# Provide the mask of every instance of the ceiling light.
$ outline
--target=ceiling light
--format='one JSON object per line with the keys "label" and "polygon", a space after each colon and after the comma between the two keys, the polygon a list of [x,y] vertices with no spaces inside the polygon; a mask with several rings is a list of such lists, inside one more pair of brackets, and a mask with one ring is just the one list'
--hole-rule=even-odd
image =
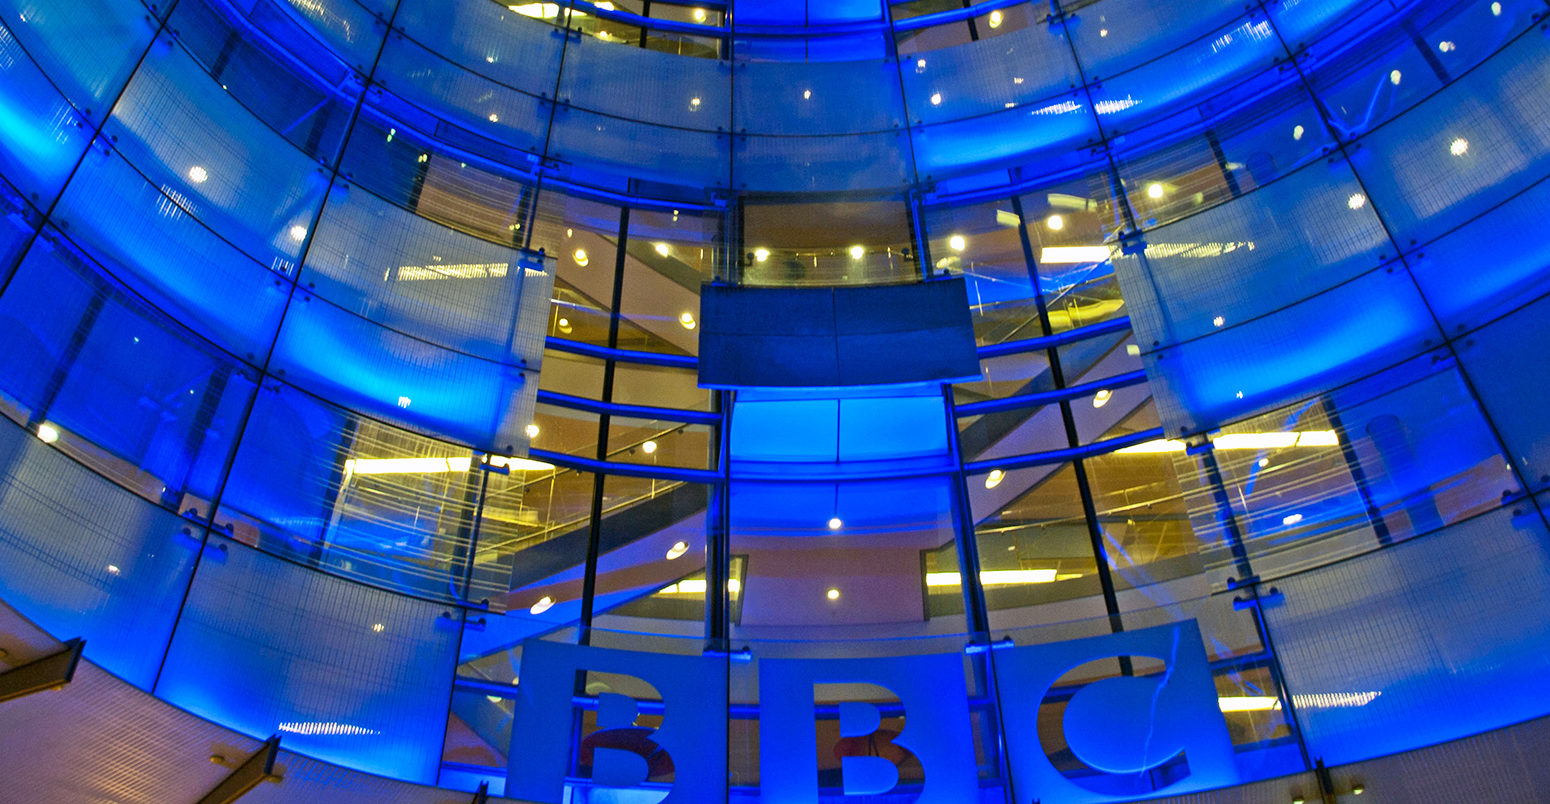
{"label": "ceiling light", "polygon": [[556,329],[563,334],[569,334],[574,330],[568,319],[563,317],[558,319]]}
{"label": "ceiling light", "polygon": [[496,59],[494,56],[487,56],[486,59],[487,63],[491,63],[491,64],[495,63]]}
{"label": "ceiling light", "polygon": [[666,560],[674,560],[686,554],[689,549],[688,543],[684,541],[678,541],[671,546],[666,555]]}
{"label": "ceiling light", "polygon": [[986,489],[992,489],[996,487],[1001,483],[1005,476],[1003,470],[997,469],[993,469],[986,477],[984,483]]}
{"label": "ceiling light", "polygon": [[106,566],[106,571],[111,575],[118,576],[121,572],[119,567],[115,565],[110,564]]}
{"label": "ceiling light", "polygon": [[1362,208],[1365,204],[1366,199],[1364,195],[1360,193],[1353,193],[1348,199],[1347,205],[1350,209],[1355,210]]}
{"label": "ceiling light", "polygon": [[1454,50],[1456,46],[1452,41],[1444,40],[1438,44],[1438,49],[1442,52],[1446,53]]}
{"label": "ceiling light", "polygon": [[679,323],[686,329],[693,330],[696,326],[696,322],[692,313],[688,312],[683,312],[679,317]]}
{"label": "ceiling light", "polygon": [[653,246],[657,254],[664,257],[668,256],[671,252],[671,248],[669,244],[664,242],[656,242]]}
{"label": "ceiling light", "polygon": [[1061,247],[1044,247],[1041,251],[1040,262],[1047,264],[1079,264],[1102,263],[1109,259],[1110,254],[1108,246],[1065,246]]}
{"label": "ceiling light", "polygon": [[930,97],[930,103],[934,106],[940,105],[942,101],[942,96],[940,92],[936,92],[938,93],[933,93]]}
{"label": "ceiling light", "polygon": [[694,8],[692,14],[693,19],[697,22],[704,22],[706,18],[706,11],[702,8]]}
{"label": "ceiling light", "polygon": [[1225,323],[1225,317],[1218,315],[1213,318],[1212,321],[1213,326],[1218,327],[1222,327]]}
{"label": "ceiling light", "polygon": [[488,117],[489,121],[493,123],[499,123],[498,113],[491,113]]}
{"label": "ceiling light", "polygon": [[[1008,585],[1032,583],[1051,583],[1058,579],[1057,569],[1051,568],[1008,570],[981,570],[980,575],[981,585]],[[959,572],[927,572],[926,577],[927,587],[958,586],[962,582]]]}
{"label": "ceiling light", "polygon": [[43,442],[49,444],[55,443],[58,439],[60,435],[59,431],[54,427],[45,423],[38,426],[36,436]]}
{"label": "ceiling light", "polygon": [[827,599],[831,601],[839,600],[840,592],[837,588],[831,588],[827,589],[826,595]]}
{"label": "ceiling light", "polygon": [[1100,29],[1099,34],[1101,38],[1106,38],[1109,33],[1107,29]]}
{"label": "ceiling light", "polygon": [[1101,389],[1093,396],[1092,404],[1094,408],[1101,408],[1106,405],[1112,396],[1112,392],[1108,389]]}
{"label": "ceiling light", "polygon": [[530,439],[534,439],[538,437],[542,429],[535,423],[529,423],[524,429],[526,436]]}
{"label": "ceiling light", "polygon": [[1500,2],[1493,2],[1490,7],[1493,16],[1499,16],[1502,12],[1502,6]]}
{"label": "ceiling light", "polygon": [[1051,230],[1057,231],[1063,229],[1064,225],[1064,221],[1063,216],[1056,214],[1049,216],[1046,221],[1047,227]]}
{"label": "ceiling light", "polygon": [[1397,86],[1401,83],[1402,78],[1402,74],[1400,70],[1396,69],[1389,74],[1389,79],[1390,83]]}
{"label": "ceiling light", "polygon": [[385,625],[381,623],[376,623],[371,626],[373,632],[378,633],[382,633],[385,629]]}
{"label": "ceiling light", "polygon": [[803,99],[805,100],[811,98],[812,94],[811,89],[803,90]]}
{"label": "ceiling light", "polygon": [[691,97],[689,104],[691,111],[697,111],[700,107],[702,102],[700,97]]}
{"label": "ceiling light", "polygon": [[948,244],[950,249],[960,252],[964,250],[966,246],[966,239],[961,235],[956,235],[956,234],[949,237]]}
{"label": "ceiling light", "polygon": [[862,259],[866,252],[864,247],[860,245],[857,245],[850,247],[849,252],[851,259],[858,260]]}
{"label": "ceiling light", "polygon": [[1267,457],[1263,458],[1260,458],[1257,464],[1259,468],[1263,469],[1268,467],[1270,463],[1270,459]]}
{"label": "ceiling light", "polygon": [[652,440],[648,440],[642,443],[642,449],[645,454],[652,454],[658,449],[658,443]]}
{"label": "ceiling light", "polygon": [[573,253],[573,259],[576,264],[581,267],[586,267],[589,263],[589,257],[587,253],[584,249],[578,248]]}
{"label": "ceiling light", "polygon": [[204,167],[195,165],[188,172],[189,179],[195,183],[204,183],[208,178],[208,172]]}
{"label": "ceiling light", "polygon": [[993,10],[989,16],[989,24],[992,29],[999,28],[1002,24],[1004,20],[1003,12],[999,10]]}
{"label": "ceiling light", "polygon": [[1467,140],[1463,138],[1455,138],[1450,145],[1450,153],[1457,157],[1465,155],[1468,150],[1469,144]]}
{"label": "ceiling light", "polygon": [[553,606],[555,601],[551,597],[546,595],[533,604],[529,609],[530,614],[537,615],[541,614],[548,610]]}
{"label": "ceiling light", "polygon": [[1296,513],[1283,517],[1281,525],[1289,527],[1300,523],[1303,519],[1303,515],[1299,513]]}
{"label": "ceiling light", "polygon": [[916,65],[917,70],[924,70],[927,65],[926,59],[922,58],[917,60]]}
{"label": "ceiling light", "polygon": [[1220,711],[1225,712],[1270,711],[1280,709],[1280,700],[1274,697],[1262,696],[1224,696],[1218,698]]}
{"label": "ceiling light", "polygon": [[1163,197],[1165,191],[1163,185],[1159,183],[1152,183],[1147,188],[1147,194],[1149,198],[1155,199],[1159,199]]}
{"label": "ceiling light", "polygon": [[408,396],[399,396],[397,400],[397,406],[406,409],[411,405],[412,401]]}
{"label": "ceiling light", "polygon": [[828,520],[827,525],[830,530],[839,530],[843,525],[843,521],[837,516]]}
{"label": "ceiling light", "polygon": [[1295,125],[1293,131],[1293,136],[1294,140],[1300,141],[1305,133],[1305,128],[1301,125]]}
{"label": "ceiling light", "polygon": [[753,253],[755,261],[761,263],[766,261],[770,255],[769,249],[761,247],[755,249]]}

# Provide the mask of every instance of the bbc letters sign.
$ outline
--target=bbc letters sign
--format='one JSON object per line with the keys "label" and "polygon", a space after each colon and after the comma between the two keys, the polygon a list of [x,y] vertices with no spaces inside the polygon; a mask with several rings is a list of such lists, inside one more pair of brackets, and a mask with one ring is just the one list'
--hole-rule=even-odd
{"label": "bbc letters sign", "polygon": [[[1231,748],[1197,625],[1192,621],[1074,641],[994,650],[992,660],[1014,798],[1018,802],[1103,802],[1221,787],[1238,782]],[[655,730],[640,725],[641,701],[609,691],[597,696],[598,733],[588,737],[590,786],[615,789],[642,788],[628,800],[688,804],[727,800],[727,668],[725,657],[675,656],[529,641],[524,648],[506,797],[549,804],[568,801],[565,781],[572,773],[578,671],[628,675],[638,690],[651,690],[651,711],[663,717]],[[891,756],[854,756],[841,759],[842,797],[884,795],[899,785],[898,758],[906,753],[918,760],[924,776],[915,804],[960,804],[980,799],[963,655],[947,654],[869,659],[759,659],[759,792],[737,799],[772,804],[819,804],[818,753],[815,725],[815,688],[822,684],[866,684],[891,691],[904,713],[904,730],[892,739]],[[1066,704],[1060,726],[1065,746],[1085,771],[1068,777],[1054,765],[1038,731],[1038,712],[1053,688],[1080,685]],[[879,730],[882,713],[871,703],[843,703],[838,709],[841,738],[869,738]],[[1128,657],[1139,676],[1113,676],[1084,684],[1074,671],[1093,662]],[[670,767],[672,783],[646,782]]]}

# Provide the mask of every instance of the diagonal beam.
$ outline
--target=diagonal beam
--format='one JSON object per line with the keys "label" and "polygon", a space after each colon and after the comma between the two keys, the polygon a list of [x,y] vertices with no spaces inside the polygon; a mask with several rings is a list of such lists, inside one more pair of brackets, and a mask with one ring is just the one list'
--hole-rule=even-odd
{"label": "diagonal beam", "polygon": [[258,751],[245,760],[237,767],[210,792],[200,799],[196,804],[231,804],[265,781],[279,782],[282,778],[273,772],[281,740],[277,734],[269,738]]}
{"label": "diagonal beam", "polygon": [[0,703],[41,691],[59,688],[70,682],[81,657],[85,642],[78,638],[65,643],[64,649],[54,654],[17,667],[0,674]]}

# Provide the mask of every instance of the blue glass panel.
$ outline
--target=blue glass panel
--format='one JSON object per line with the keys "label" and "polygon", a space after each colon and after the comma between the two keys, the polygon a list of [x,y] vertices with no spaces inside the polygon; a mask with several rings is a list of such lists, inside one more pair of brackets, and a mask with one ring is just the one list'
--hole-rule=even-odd
{"label": "blue glass panel", "polygon": [[100,122],[129,78],[131,71],[156,32],[156,21],[138,0],[82,0],[66,3],[49,0],[5,0],[0,3],[0,17],[35,61],[70,101],[90,119]]}
{"label": "blue glass panel", "polygon": [[[410,33],[420,45],[452,62],[508,87],[536,96],[546,97],[553,94],[565,39],[561,29],[513,11],[508,3],[482,2],[447,3],[440,0],[400,0],[395,23],[399,29]],[[399,46],[397,42],[389,42],[389,51]],[[384,76],[384,66],[378,66],[378,76]],[[570,56],[566,55],[566,69],[570,68]]]}
{"label": "blue glass panel", "polygon": [[1379,269],[1306,301],[1245,324],[1174,347],[1147,353],[1147,370],[1168,435],[1212,429],[1221,423],[1335,387],[1371,373],[1376,367],[1392,365],[1417,354],[1442,338],[1408,274],[1401,269]]}
{"label": "blue glass panel", "polygon": [[70,227],[71,238],[142,298],[224,348],[256,364],[268,355],[291,284],[279,273],[245,255],[188,213],[187,199],[172,188],[157,188],[101,140],[88,152],[76,176],[54,211],[54,220]]}
{"label": "blue glass panel", "polygon": [[[537,360],[539,348],[518,338],[517,324],[522,285],[515,275],[518,250],[474,237],[398,208],[360,187],[335,192],[325,209],[309,252],[301,281],[320,296],[362,317],[451,349],[515,365],[525,359]],[[541,317],[547,312],[547,299],[535,313]]]}
{"label": "blue glass panel", "polygon": [[255,17],[270,15],[276,12],[267,7],[276,6],[285,10],[279,13],[301,17],[310,28],[313,35],[325,42],[336,53],[345,58],[352,68],[362,74],[369,73],[387,31],[387,25],[378,17],[393,0],[366,0],[373,8],[369,8],[355,0],[254,0],[239,0],[244,11]]}
{"label": "blue glass panel", "polygon": [[305,389],[357,411],[509,456],[527,444],[524,428],[531,420],[536,378],[517,368],[435,345],[383,327],[302,291],[292,304],[277,340],[271,367],[276,374]]}
{"label": "blue glass panel", "polygon": [[172,322],[125,295],[63,243],[41,238],[0,299],[0,338],[10,347],[0,353],[0,383],[34,423],[46,422],[89,443],[93,463],[145,497],[181,509],[212,497],[252,388],[228,359]]}
{"label": "blue glass panel", "polygon": [[[502,84],[438,54],[401,35],[389,37],[374,79],[389,92],[430,113],[446,119],[460,127],[506,146],[527,151],[542,151],[549,125],[552,104],[537,93],[552,91],[552,86],[532,92]],[[516,24],[530,24],[525,20]]]}
{"label": "blue glass panel", "polygon": [[67,179],[74,164],[89,143],[88,121],[63,98],[38,68],[8,28],[0,23],[0,172],[35,205],[43,207],[53,200]]}
{"label": "blue glass panel", "polygon": [[1065,94],[1081,82],[1062,28],[1053,28],[1041,21],[994,39],[994,43],[971,42],[938,50],[914,52],[924,41],[914,40],[899,57],[906,102],[913,124],[951,121],[1002,110],[1008,104],[1036,108],[1041,100]]}
{"label": "blue glass panel", "polygon": [[153,184],[161,188],[186,211],[259,262],[287,272],[295,267],[329,178],[325,169],[247,111],[179,47],[153,47],[115,110],[114,116],[103,128],[121,155]]}
{"label": "blue glass panel", "polygon": [[1542,35],[1526,37],[1397,120],[1365,137],[1352,158],[1376,205],[1401,245],[1411,246],[1455,227],[1550,173],[1550,113],[1543,102],[1543,88],[1550,80],[1550,42]]}
{"label": "blue glass panel", "polygon": [[909,159],[910,141],[903,129],[875,134],[796,137],[739,135],[733,144],[734,162],[733,173],[735,186],[740,190],[759,191],[830,191],[899,188],[911,182],[914,172]]}
{"label": "blue glass panel", "polygon": [[1550,613],[1550,569],[1543,546],[1548,534],[1539,518],[1501,510],[1413,542],[1276,582],[1285,600],[1264,612],[1289,690],[1304,703],[1296,707],[1309,752],[1334,765],[1459,738],[1539,716],[1550,709],[1550,690],[1541,681],[1550,666],[1541,624]]}
{"label": "blue glass panel", "polygon": [[0,422],[0,585],[6,601],[58,639],[85,638],[88,659],[138,687],[151,688],[174,624],[198,546],[189,523],[165,509],[134,496],[7,420]]}
{"label": "blue glass panel", "polygon": [[228,539],[214,536],[205,549],[156,693],[171,703],[255,737],[279,733],[291,750],[365,771],[421,783],[434,783],[442,745],[461,615],[457,611],[335,578],[270,556]]}
{"label": "blue glass panel", "polygon": [[1140,342],[1171,344],[1208,334],[1221,327],[1244,322],[1326,290],[1380,264],[1389,241],[1360,184],[1343,162],[1319,163],[1237,199],[1145,233],[1145,257],[1117,255],[1113,262]]}
{"label": "blue glass panel", "polygon": [[1463,338],[1458,346],[1460,358],[1486,410],[1499,431],[1513,460],[1533,489],[1550,488],[1550,423],[1545,414],[1545,393],[1550,387],[1550,364],[1542,358],[1541,347],[1550,340],[1550,299],[1541,299]]}

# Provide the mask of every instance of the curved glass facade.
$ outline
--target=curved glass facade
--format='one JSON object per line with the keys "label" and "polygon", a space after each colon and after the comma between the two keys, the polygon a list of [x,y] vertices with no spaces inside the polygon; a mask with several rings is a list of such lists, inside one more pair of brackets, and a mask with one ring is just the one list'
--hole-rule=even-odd
{"label": "curved glass facade", "polygon": [[[88,659],[188,712],[336,764],[422,784],[499,790],[542,740],[520,732],[524,646],[582,645],[712,662],[730,799],[781,802],[762,703],[773,668],[806,660],[946,662],[937,690],[967,701],[963,735],[981,801],[1031,800],[1015,747],[1020,729],[1039,732],[1054,770],[1086,793],[1043,793],[1042,801],[1119,800],[1176,792],[1188,770],[1152,762],[1120,785],[1064,720],[1094,680],[1169,677],[1117,654],[1052,681],[1028,712],[1010,649],[1193,623],[1231,743],[1232,780],[1249,781],[1423,747],[1550,713],[1542,683],[1550,589],[1543,496],[1550,491],[1550,427],[1539,403],[1550,369],[1537,346],[1550,335],[1550,262],[1538,224],[1550,200],[1550,58],[1540,2],[1318,0],[1151,2],[497,2],[487,0],[0,0],[0,529],[0,597],[58,638],[85,637]],[[981,368],[973,381],[831,393],[701,387],[701,289],[878,286],[962,279]],[[899,774],[874,800],[941,800],[920,757],[854,741],[913,723],[879,685],[815,683],[817,791],[841,801],[852,758],[887,757]],[[609,694],[665,696],[617,669],[581,677],[567,786],[574,801],[656,801],[684,780],[649,755],[639,798],[602,781],[602,733]],[[845,712],[874,703],[879,723],[857,733]]]}

